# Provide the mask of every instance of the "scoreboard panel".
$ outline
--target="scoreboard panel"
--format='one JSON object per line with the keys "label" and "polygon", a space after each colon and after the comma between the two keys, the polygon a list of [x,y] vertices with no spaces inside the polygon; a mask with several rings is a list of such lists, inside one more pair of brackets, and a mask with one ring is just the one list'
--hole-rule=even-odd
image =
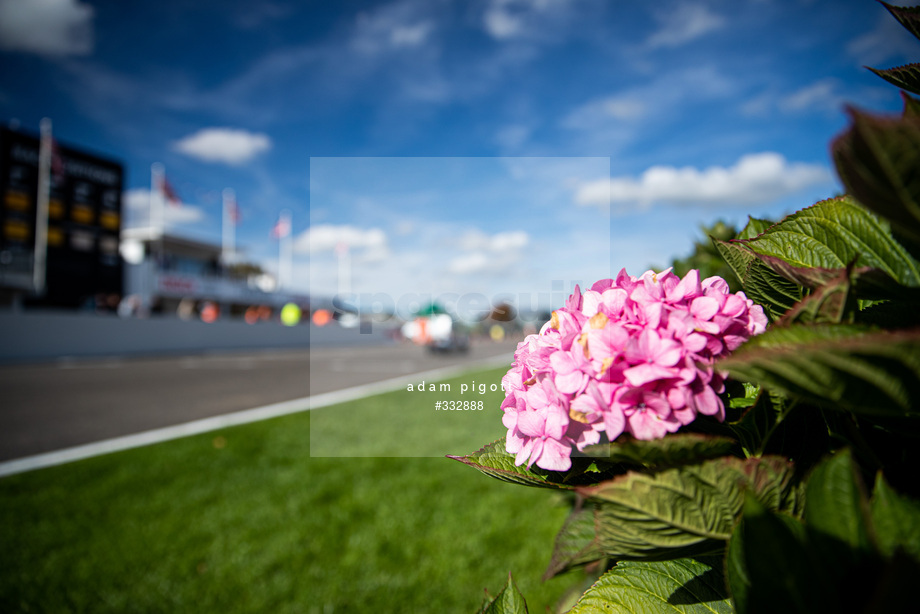
{"label": "scoreboard panel", "polygon": [[[61,307],[76,307],[97,294],[122,294],[122,262],[119,252],[124,172],[121,164],[71,147],[54,145],[52,155],[47,235],[46,286],[43,295],[30,297],[28,302]],[[0,128],[0,287],[29,293],[33,290],[32,279],[39,178],[39,139],[37,135]]]}

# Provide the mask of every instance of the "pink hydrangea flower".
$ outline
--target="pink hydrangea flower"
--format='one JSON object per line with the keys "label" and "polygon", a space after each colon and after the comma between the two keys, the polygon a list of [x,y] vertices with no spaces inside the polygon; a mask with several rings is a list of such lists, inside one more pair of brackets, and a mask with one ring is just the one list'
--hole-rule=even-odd
{"label": "pink hydrangea flower", "polygon": [[658,439],[692,422],[700,414],[724,420],[724,407],[719,394],[724,391],[724,375],[713,370],[714,360],[733,351],[747,339],[766,330],[767,319],[762,309],[741,292],[732,295],[725,280],[715,276],[701,281],[695,269],[681,279],[669,269],[659,274],[649,270],[637,279],[622,270],[615,279],[600,280],[583,293],[577,286],[563,307],[556,310],[538,334],[530,335],[518,345],[513,366],[502,379],[505,392],[503,424],[507,427],[506,450],[516,456],[516,464],[561,471],[571,468],[571,451],[600,442],[603,437],[612,442],[624,432],[639,439]]}

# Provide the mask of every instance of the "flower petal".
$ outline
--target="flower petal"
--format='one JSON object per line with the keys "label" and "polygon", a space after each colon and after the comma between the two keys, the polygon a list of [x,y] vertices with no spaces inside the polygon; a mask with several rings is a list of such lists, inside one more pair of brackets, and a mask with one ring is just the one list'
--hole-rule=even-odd
{"label": "flower petal", "polygon": [[536,439],[528,439],[516,454],[515,465],[519,466],[528,461],[532,453]]}
{"label": "flower petal", "polygon": [[568,444],[557,441],[553,439],[548,439],[543,442],[542,448],[536,462],[537,466],[545,470],[558,471],[565,471],[571,468],[571,448]]}
{"label": "flower petal", "polygon": [[692,269],[680,281],[674,289],[668,292],[667,299],[671,302],[679,302],[689,297],[697,296],[701,293],[701,289],[698,270]]}
{"label": "flower petal", "polygon": [[517,428],[523,435],[529,437],[540,437],[544,436],[546,427],[546,418],[542,411],[526,411],[518,413]]}
{"label": "flower petal", "polygon": [[558,374],[567,374],[578,369],[574,359],[570,353],[565,351],[558,351],[550,355],[550,367]]}
{"label": "flower petal", "polygon": [[627,369],[623,372],[626,380],[631,386],[640,387],[657,380],[679,377],[678,369],[668,368],[653,364],[645,363]]}
{"label": "flower petal", "polygon": [[690,306],[690,313],[699,320],[708,321],[719,312],[719,301],[714,298],[707,296],[694,298]]}
{"label": "flower petal", "polygon": [[627,418],[629,430],[637,439],[644,440],[658,439],[664,436],[668,431],[663,420],[660,419],[654,412],[643,409],[635,412]]}
{"label": "flower petal", "polygon": [[610,407],[604,414],[604,428],[609,441],[613,441],[623,433],[626,425],[626,419],[621,409]]}

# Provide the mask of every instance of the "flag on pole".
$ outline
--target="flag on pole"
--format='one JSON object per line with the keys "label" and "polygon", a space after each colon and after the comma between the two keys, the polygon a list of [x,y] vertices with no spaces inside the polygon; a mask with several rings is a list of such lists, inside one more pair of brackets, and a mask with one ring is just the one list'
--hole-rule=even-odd
{"label": "flag on pole", "polygon": [[292,262],[292,241],[290,236],[292,228],[291,219],[291,212],[285,209],[281,211],[278,220],[272,229],[271,236],[279,241],[278,288],[288,288],[291,282]]}
{"label": "flag on pole", "polygon": [[290,215],[285,215],[283,211],[278,220],[272,229],[271,234],[272,238],[279,239],[286,237],[291,233],[291,226]]}
{"label": "flag on pole", "polygon": [[51,141],[51,171],[54,183],[59,184],[65,179],[65,170],[63,158],[61,154],[59,146],[56,140],[52,136]]}
{"label": "flag on pole", "polygon": [[226,264],[232,263],[235,259],[235,228],[240,218],[239,209],[236,202],[235,193],[231,188],[225,188],[222,193],[223,201],[222,230],[222,260]]}
{"label": "flag on pole", "polygon": [[240,224],[241,217],[241,213],[237,202],[232,195],[228,198],[227,205],[227,214],[230,222],[234,225]]}
{"label": "flag on pole", "polygon": [[161,174],[158,188],[163,196],[169,204],[177,207],[182,205],[182,201],[166,177],[165,173]]}

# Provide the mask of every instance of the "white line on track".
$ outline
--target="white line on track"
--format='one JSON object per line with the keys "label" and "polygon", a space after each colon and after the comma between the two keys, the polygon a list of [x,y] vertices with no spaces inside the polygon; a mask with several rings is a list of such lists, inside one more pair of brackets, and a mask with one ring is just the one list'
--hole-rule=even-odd
{"label": "white line on track", "polygon": [[106,454],[164,442],[180,438],[337,404],[403,388],[409,384],[418,384],[421,380],[442,379],[457,376],[470,371],[507,365],[511,362],[506,354],[471,363],[431,370],[321,394],[202,419],[171,426],[8,461],[0,462],[0,477],[7,476],[85,459]]}

